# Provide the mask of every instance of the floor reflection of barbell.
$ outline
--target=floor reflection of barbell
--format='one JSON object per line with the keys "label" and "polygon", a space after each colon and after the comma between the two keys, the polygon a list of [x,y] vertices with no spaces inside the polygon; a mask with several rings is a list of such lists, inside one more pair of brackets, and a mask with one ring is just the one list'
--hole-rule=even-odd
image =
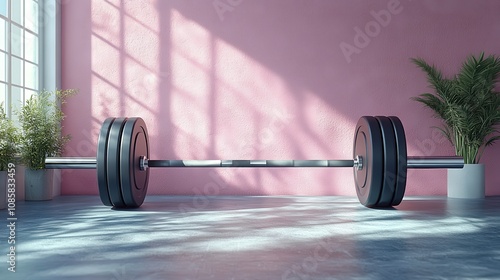
{"label": "floor reflection of barbell", "polygon": [[142,206],[147,190],[149,177],[149,168],[220,167],[277,168],[298,167],[350,167],[354,169],[354,178],[357,196],[362,204],[368,207],[389,207],[399,205],[403,199],[406,183],[407,168],[462,168],[464,164],[463,157],[407,157],[406,139],[403,126],[398,117],[364,116],[358,120],[355,131],[353,154],[353,159],[349,160],[155,160],[149,159],[149,139],[145,122],[140,118],[109,118],[105,120],[100,131],[96,158],[52,157],[45,160],[46,168],[59,169],[97,169],[97,178],[100,197],[104,205],[120,208],[132,208]]}

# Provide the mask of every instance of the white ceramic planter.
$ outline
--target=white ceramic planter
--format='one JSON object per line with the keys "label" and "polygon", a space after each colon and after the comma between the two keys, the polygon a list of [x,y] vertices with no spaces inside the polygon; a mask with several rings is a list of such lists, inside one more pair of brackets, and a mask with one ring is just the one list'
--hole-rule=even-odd
{"label": "white ceramic planter", "polygon": [[465,164],[463,169],[448,169],[448,180],[447,187],[448,197],[453,198],[480,199],[484,199],[485,195],[485,173],[484,164]]}
{"label": "white ceramic planter", "polygon": [[53,180],[54,174],[52,169],[32,170],[26,167],[25,174],[25,200],[37,201],[44,200],[51,200],[53,197]]}
{"label": "white ceramic planter", "polygon": [[7,171],[0,171],[0,209],[5,209],[7,206],[7,175],[8,175]]}

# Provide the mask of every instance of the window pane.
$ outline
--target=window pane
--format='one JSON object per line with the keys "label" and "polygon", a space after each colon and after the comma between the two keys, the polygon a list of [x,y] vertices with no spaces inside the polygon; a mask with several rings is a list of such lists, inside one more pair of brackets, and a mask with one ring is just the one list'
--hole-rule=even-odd
{"label": "window pane", "polygon": [[1,103],[4,109],[6,113],[7,112],[6,103],[5,105],[6,97],[6,85],[2,83],[0,83],[0,105]]}
{"label": "window pane", "polygon": [[31,0],[30,0],[26,2],[25,11],[25,27],[30,30],[38,34],[38,3],[35,2]]}
{"label": "window pane", "polygon": [[25,59],[34,63],[38,64],[38,37],[28,32],[25,32]]}
{"label": "window pane", "polygon": [[23,30],[15,25],[11,25],[12,29],[11,52],[14,55],[21,57],[23,57]]}
{"label": "window pane", "polygon": [[6,0],[0,0],[0,15],[2,15],[6,17],[8,17],[8,2],[10,1]]}
{"label": "window pane", "polygon": [[22,60],[15,57],[11,57],[11,80],[12,84],[23,86],[23,62]]}
{"label": "window pane", "polygon": [[[5,20],[1,18],[0,19],[0,40],[0,50],[5,50],[6,52],[7,48],[6,50],[8,40],[7,37],[7,24]],[[0,0],[1,1],[3,1],[4,0]]]}
{"label": "window pane", "polygon": [[36,91],[25,89],[24,102],[23,104],[26,104],[24,103],[32,97],[30,96],[36,95],[37,93],[37,91]]}
{"label": "window pane", "polygon": [[1,52],[0,53],[0,81],[2,81],[6,82],[7,80],[7,56],[5,53]]}
{"label": "window pane", "polygon": [[29,62],[25,62],[25,87],[37,90],[38,88],[38,66],[30,63]]}
{"label": "window pane", "polygon": [[20,112],[21,108],[23,104],[23,89],[18,87],[12,86],[12,101],[11,105],[12,111],[12,119],[16,125],[17,124],[19,123],[18,120],[17,113]]}
{"label": "window pane", "polygon": [[11,19],[21,25],[23,25],[23,1],[19,0],[14,0],[12,1],[11,2]]}

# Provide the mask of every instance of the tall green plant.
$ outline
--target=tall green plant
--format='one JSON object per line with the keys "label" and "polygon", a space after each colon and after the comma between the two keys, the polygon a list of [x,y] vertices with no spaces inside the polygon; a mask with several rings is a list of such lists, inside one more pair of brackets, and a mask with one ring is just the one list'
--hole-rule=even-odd
{"label": "tall green plant", "polygon": [[435,93],[424,93],[412,99],[421,103],[434,111],[434,116],[443,121],[443,126],[439,128],[455,148],[456,155],[462,156],[467,164],[478,163],[486,147],[491,145],[500,138],[498,127],[500,123],[500,93],[494,88],[500,75],[500,58],[493,55],[486,57],[482,53],[477,57],[470,55],[463,64],[458,74],[450,78],[446,78],[434,65],[430,65],[420,58],[412,58],[412,62],[426,73],[428,82]]}
{"label": "tall green plant", "polygon": [[19,119],[22,127],[21,148],[21,157],[23,162],[31,169],[43,169],[45,166],[45,157],[58,156],[62,153],[64,146],[70,139],[70,135],[62,135],[62,127],[61,123],[64,118],[64,114],[60,108],[61,104],[65,103],[65,98],[70,95],[76,92],[75,90],[56,90],[55,92],[43,91],[31,97],[22,108],[19,115]]}
{"label": "tall green plant", "polygon": [[0,104],[0,171],[4,171],[8,169],[8,163],[14,163],[15,157],[19,150],[18,145],[20,136],[18,130],[14,125],[12,121],[6,116],[3,104]]}

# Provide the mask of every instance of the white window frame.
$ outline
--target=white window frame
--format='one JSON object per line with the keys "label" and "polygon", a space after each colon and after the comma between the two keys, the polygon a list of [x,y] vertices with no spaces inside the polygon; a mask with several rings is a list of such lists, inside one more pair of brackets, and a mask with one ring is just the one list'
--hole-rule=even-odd
{"label": "white window frame", "polygon": [[[60,88],[60,24],[60,0],[0,0],[9,2],[7,13],[7,17],[0,16],[6,21],[7,27],[7,48],[6,52],[0,51],[2,55],[6,54],[6,65],[2,65],[6,71],[6,82],[0,82],[1,84],[6,86],[5,99],[4,106],[7,116],[17,122],[13,104],[13,96],[12,87],[15,86],[22,89],[22,101],[20,105],[23,106],[27,98],[26,90],[30,90],[36,92],[43,90],[53,91]],[[12,57],[16,57],[12,52],[12,25],[23,28],[23,35],[28,32],[38,37],[38,64],[33,64],[38,66],[38,82],[34,89],[27,87],[24,69],[25,63],[30,63],[26,57],[26,45],[23,46],[23,54],[21,59],[23,62],[22,86],[12,84]],[[27,29],[27,21],[25,17],[26,4],[34,1],[38,3],[38,20],[38,35]],[[11,4],[16,1],[23,2],[23,6],[22,10],[23,16],[23,22],[21,27],[18,23],[13,22],[11,12]],[[26,44],[25,36],[22,37],[23,44]]]}

